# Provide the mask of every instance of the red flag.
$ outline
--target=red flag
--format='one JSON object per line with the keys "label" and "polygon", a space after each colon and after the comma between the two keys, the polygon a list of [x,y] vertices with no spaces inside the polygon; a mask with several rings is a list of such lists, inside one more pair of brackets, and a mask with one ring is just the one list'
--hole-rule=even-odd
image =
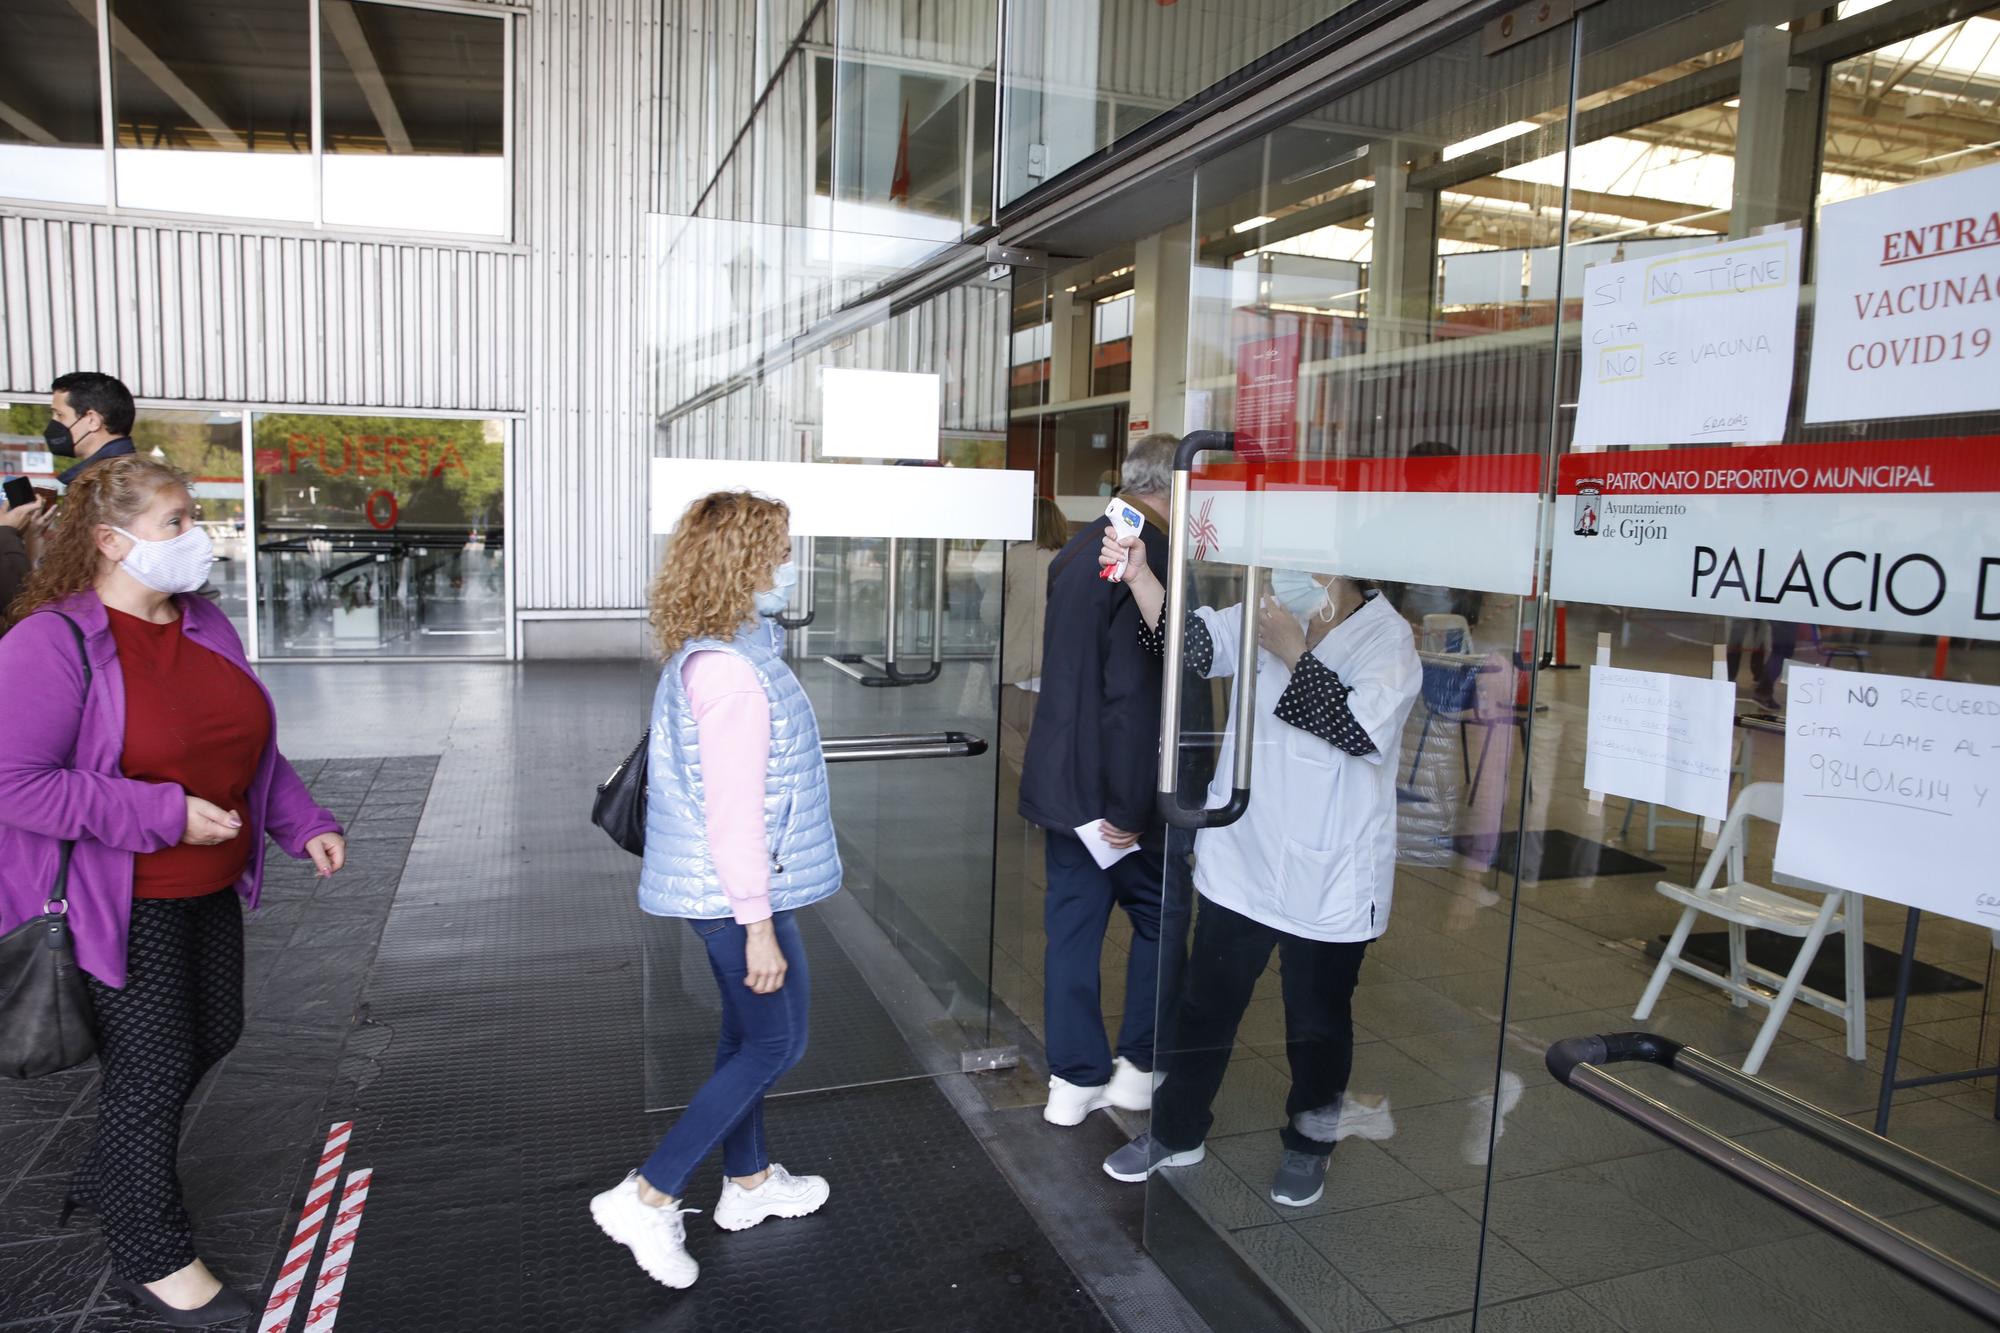
{"label": "red flag", "polygon": [[908,107],[906,101],[903,105],[897,152],[888,196],[892,201],[907,202],[910,193],[911,181],[909,153]]}

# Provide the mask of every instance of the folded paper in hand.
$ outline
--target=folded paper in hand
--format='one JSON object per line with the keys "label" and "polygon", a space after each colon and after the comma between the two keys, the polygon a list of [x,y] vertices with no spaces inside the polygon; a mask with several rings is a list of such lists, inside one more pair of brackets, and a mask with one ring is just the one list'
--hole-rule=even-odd
{"label": "folded paper in hand", "polygon": [[1075,831],[1100,868],[1107,869],[1136,850],[1138,845],[1122,848],[1115,848],[1106,841],[1101,831],[1101,821],[1094,820],[1077,827]]}

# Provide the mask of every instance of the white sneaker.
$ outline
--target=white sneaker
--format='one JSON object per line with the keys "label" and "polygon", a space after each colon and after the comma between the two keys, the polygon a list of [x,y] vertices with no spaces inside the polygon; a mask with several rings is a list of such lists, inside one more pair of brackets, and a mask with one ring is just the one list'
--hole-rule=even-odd
{"label": "white sneaker", "polygon": [[741,1231],[773,1217],[790,1218],[804,1217],[818,1210],[829,1199],[830,1187],[824,1178],[816,1176],[792,1176],[782,1165],[771,1163],[766,1181],[756,1189],[745,1189],[733,1179],[725,1178],[721,1196],[713,1215],[716,1225],[724,1230]]}
{"label": "white sneaker", "polygon": [[1491,1147],[1504,1135],[1505,1119],[1517,1106],[1523,1093],[1523,1079],[1513,1071],[1501,1071],[1498,1105],[1492,1093],[1482,1094],[1473,1100],[1473,1115],[1468,1125],[1463,1146],[1465,1160],[1471,1165],[1484,1166],[1489,1164]]}
{"label": "white sneaker", "polygon": [[1044,1112],[1044,1120],[1054,1125],[1067,1127],[1079,1125],[1091,1112],[1114,1105],[1107,1093],[1108,1085],[1080,1086],[1053,1075],[1049,1081],[1049,1096]]}
{"label": "white sneaker", "polygon": [[617,1185],[593,1197],[589,1210],[600,1229],[610,1238],[628,1248],[643,1270],[651,1277],[670,1288],[683,1289],[692,1285],[699,1275],[699,1266],[686,1249],[685,1214],[700,1210],[650,1206],[640,1198],[638,1173],[634,1171]]}
{"label": "white sneaker", "polygon": [[1141,1070],[1122,1056],[1115,1059],[1113,1076],[1105,1088],[1105,1096],[1112,1107],[1134,1112],[1150,1111],[1154,1092],[1162,1080],[1162,1076],[1154,1072]]}
{"label": "white sneaker", "polygon": [[1388,1098],[1384,1097],[1375,1103],[1367,1103],[1351,1096],[1343,1096],[1336,1112],[1323,1108],[1304,1111],[1294,1117],[1294,1127],[1302,1134],[1318,1142],[1338,1142],[1351,1136],[1375,1141],[1389,1140],[1396,1133]]}

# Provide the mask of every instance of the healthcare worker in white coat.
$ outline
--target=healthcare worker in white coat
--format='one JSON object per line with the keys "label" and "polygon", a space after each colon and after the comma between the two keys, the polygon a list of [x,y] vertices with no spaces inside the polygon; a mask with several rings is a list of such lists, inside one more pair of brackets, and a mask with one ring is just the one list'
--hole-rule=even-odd
{"label": "healthcare worker in white coat", "polygon": [[[1256,755],[1252,799],[1239,821],[1197,834],[1193,878],[1199,899],[1191,954],[1179,1002],[1179,1037],[1169,1076],[1155,1094],[1151,1131],[1109,1156],[1104,1169],[1119,1181],[1143,1181],[1155,1169],[1199,1163],[1213,1118],[1211,1104],[1227,1070],[1238,1026],[1274,948],[1279,952],[1291,1085],[1271,1198],[1301,1208],[1321,1198],[1354,1056],[1351,999],[1367,944],[1385,931],[1390,917],[1396,858],[1396,770],[1402,731],[1420,691],[1421,669],[1409,625],[1384,597],[1337,576],[1279,569],[1257,616]],[[1185,628],[1185,669],[1202,679],[1232,675],[1237,665],[1241,606],[1189,611]],[[1142,614],[1142,641],[1164,652],[1165,589],[1141,560],[1132,560],[1126,580]],[[1232,707],[1209,797],[1211,807],[1227,800],[1236,743]],[[1100,560],[1113,564],[1124,551],[1108,532]]]}

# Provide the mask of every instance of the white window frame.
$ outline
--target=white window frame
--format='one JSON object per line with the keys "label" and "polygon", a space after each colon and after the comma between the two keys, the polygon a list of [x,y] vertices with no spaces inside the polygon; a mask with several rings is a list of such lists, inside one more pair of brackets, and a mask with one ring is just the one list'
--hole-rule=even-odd
{"label": "white window frame", "polygon": [[516,233],[516,81],[519,68],[517,29],[529,6],[509,0],[364,0],[368,3],[476,16],[503,24],[502,146],[504,187],[500,208],[503,229],[496,232],[446,232],[326,222],[323,196],[324,134],[322,121],[321,0],[296,0],[307,8],[309,26],[309,64],[313,217],[311,222],[238,213],[189,212],[120,206],[117,194],[117,154],[110,13],[112,0],[95,0],[101,150],[103,158],[105,204],[62,203],[0,195],[0,203],[9,207],[130,218],[160,218],[224,225],[248,223],[333,234],[513,244]]}

